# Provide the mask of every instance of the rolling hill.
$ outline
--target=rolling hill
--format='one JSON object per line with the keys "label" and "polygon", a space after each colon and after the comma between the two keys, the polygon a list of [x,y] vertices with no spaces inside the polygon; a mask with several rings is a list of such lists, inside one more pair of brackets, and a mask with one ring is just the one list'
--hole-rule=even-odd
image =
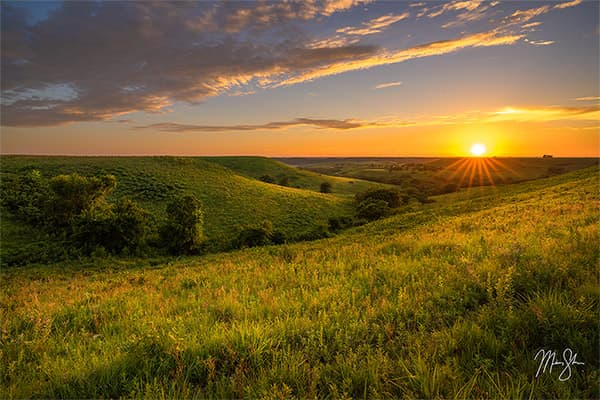
{"label": "rolling hill", "polygon": [[[351,199],[344,195],[318,193],[319,182],[316,174],[303,174],[287,166],[285,172],[302,179],[303,186],[315,186],[314,191],[265,183],[225,167],[210,159],[165,157],[50,157],[2,156],[2,174],[16,174],[38,169],[45,176],[74,173],[90,176],[106,174],[115,175],[119,184],[109,200],[121,197],[128,197],[138,202],[160,218],[164,215],[165,205],[170,198],[179,194],[190,193],[202,201],[205,209],[205,230],[209,237],[227,236],[236,232],[244,226],[259,224],[269,219],[276,228],[290,234],[300,232],[320,224],[326,224],[328,217],[352,212]],[[283,168],[277,163],[266,163],[260,170],[276,174]],[[248,171],[254,169],[250,159],[240,159],[236,168]],[[358,189],[366,187],[366,183],[356,183]],[[353,186],[345,180],[339,179],[349,186]],[[333,188],[342,188],[337,183]],[[345,193],[351,192],[346,188]],[[249,167],[242,166],[249,163]]]}
{"label": "rolling hill", "polygon": [[[521,398],[599,398],[599,285],[598,167],[594,167],[550,178],[496,188],[485,187],[438,197],[433,204],[353,229],[330,239],[159,262],[151,260],[104,260],[3,270],[0,314],[2,318],[1,397],[202,397],[234,398],[247,397]],[[568,379],[559,381],[560,368],[536,375],[540,360],[534,357],[542,348],[560,353],[569,348],[583,364],[571,365]]]}

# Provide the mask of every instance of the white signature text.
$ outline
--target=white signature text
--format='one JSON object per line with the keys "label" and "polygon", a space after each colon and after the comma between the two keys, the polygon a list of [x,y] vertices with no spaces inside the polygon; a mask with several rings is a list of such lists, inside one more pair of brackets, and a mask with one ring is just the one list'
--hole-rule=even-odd
{"label": "white signature text", "polygon": [[584,363],[577,360],[577,353],[574,353],[570,348],[566,348],[562,353],[562,358],[557,355],[557,351],[540,349],[534,357],[534,361],[540,357],[540,362],[535,376],[536,378],[540,375],[546,372],[552,373],[553,367],[558,367],[562,368],[558,377],[559,381],[565,382],[571,378],[572,370],[572,366],[577,365],[584,365]]}

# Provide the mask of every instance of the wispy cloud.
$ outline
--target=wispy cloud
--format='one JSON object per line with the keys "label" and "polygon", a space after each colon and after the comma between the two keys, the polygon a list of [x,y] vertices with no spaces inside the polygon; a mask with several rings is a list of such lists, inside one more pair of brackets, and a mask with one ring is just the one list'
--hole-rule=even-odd
{"label": "wispy cloud", "polygon": [[[318,20],[369,2],[356,0],[320,1],[300,2],[65,2],[45,19],[31,25],[25,12],[10,2],[1,2],[1,121],[3,126],[47,126],[73,122],[108,120],[137,111],[159,113],[176,103],[198,104],[210,97],[223,94],[232,96],[250,94],[258,90],[301,83],[322,77],[433,56],[448,54],[469,48],[512,45],[526,37],[525,32],[513,33],[513,23],[532,28],[540,23],[529,21],[553,9],[561,9],[581,4],[579,0],[515,11],[503,19],[497,18],[498,27],[488,31],[472,33],[401,49],[384,47],[361,41],[364,36],[380,32],[409,17],[409,13],[382,15],[359,24],[338,29],[336,37],[314,41],[310,33],[298,27],[297,21]],[[480,18],[486,9],[495,4],[474,0],[435,4],[428,12],[431,18],[450,11],[460,13],[455,22],[467,22]],[[61,87],[72,88],[72,95],[43,97],[35,94]],[[429,4],[414,3],[410,13],[422,12]],[[529,41],[535,45],[547,45],[551,41]]]}
{"label": "wispy cloud", "polygon": [[530,23],[529,23],[522,25],[522,29],[523,27],[524,29],[536,27],[542,24],[541,22],[532,22]]}
{"label": "wispy cloud", "polygon": [[531,45],[538,46],[545,46],[550,45],[555,43],[554,41],[550,40],[533,40],[525,39],[525,43],[526,42]]}
{"label": "wispy cloud", "polygon": [[303,126],[314,127],[318,129],[342,130],[381,128],[401,128],[425,126],[457,125],[507,122],[540,123],[562,121],[596,123],[600,116],[600,109],[596,107],[567,107],[555,106],[519,107],[507,106],[503,108],[491,111],[473,111],[450,115],[427,116],[410,120],[393,117],[389,117],[372,120],[350,119],[328,119],[298,118],[287,121],[270,122],[262,124],[216,125],[184,124],[166,122],[134,127],[135,129],[177,133],[208,132],[262,131],[269,130],[283,130]]}
{"label": "wispy cloud", "polygon": [[438,7],[432,12],[428,14],[428,17],[433,18],[437,17],[449,11],[456,11],[463,10],[472,11],[479,7],[483,0],[456,0],[451,2],[444,4]]}
{"label": "wispy cloud", "polygon": [[576,101],[596,101],[600,100],[600,96],[585,96],[587,97],[583,97],[575,98]]}
{"label": "wispy cloud", "polygon": [[409,17],[409,13],[405,11],[405,13],[397,15],[385,15],[371,20],[363,23],[360,27],[353,27],[349,26],[337,29],[335,32],[349,35],[353,35],[362,36],[371,35],[379,32],[393,24],[403,20]]}
{"label": "wispy cloud", "polygon": [[572,0],[574,1],[560,3],[560,4],[555,5],[553,8],[558,9],[562,9],[571,7],[576,6],[582,3],[584,1],[582,0]]}
{"label": "wispy cloud", "polygon": [[167,122],[163,123],[159,123],[135,127],[138,129],[147,129],[168,132],[222,132],[245,131],[280,130],[301,126],[310,126],[322,129],[347,130],[351,129],[381,126],[381,123],[352,119],[339,120],[335,119],[296,118],[290,121],[271,122],[263,124],[231,125],[205,125],[183,124]]}
{"label": "wispy cloud", "polygon": [[484,47],[513,44],[525,36],[518,34],[502,34],[495,30],[491,31],[468,35],[454,39],[428,43],[402,50],[396,51],[390,51],[380,50],[376,53],[362,58],[344,62],[334,63],[297,74],[276,84],[275,87],[295,84],[316,79],[326,76],[334,75],[350,71],[372,68],[372,67],[399,63],[413,59],[446,54],[470,47]]}
{"label": "wispy cloud", "polygon": [[398,82],[392,82],[379,84],[373,87],[375,88],[372,89],[381,89],[399,86],[403,84],[402,83],[401,81],[396,81]]}

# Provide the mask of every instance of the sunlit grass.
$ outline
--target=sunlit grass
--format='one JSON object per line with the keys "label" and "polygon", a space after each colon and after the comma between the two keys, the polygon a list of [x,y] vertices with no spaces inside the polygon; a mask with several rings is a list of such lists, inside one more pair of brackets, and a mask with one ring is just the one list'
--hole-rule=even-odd
{"label": "sunlit grass", "polygon": [[[299,397],[520,398],[598,398],[598,262],[599,252],[597,168],[546,180],[494,190],[490,188],[445,196],[424,208],[355,229],[335,238],[311,243],[253,249],[227,254],[174,260],[157,266],[145,261],[102,260],[95,263],[30,267],[2,271],[1,316],[2,320],[1,397],[124,397],[179,398]],[[576,369],[569,382],[559,382],[555,373],[534,378],[537,366],[532,357],[539,348],[559,349],[571,346],[587,365]]]}

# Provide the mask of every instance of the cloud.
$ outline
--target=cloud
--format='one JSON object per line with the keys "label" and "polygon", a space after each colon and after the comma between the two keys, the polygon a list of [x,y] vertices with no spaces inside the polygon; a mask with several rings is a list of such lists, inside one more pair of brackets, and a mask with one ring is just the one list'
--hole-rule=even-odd
{"label": "cloud", "polygon": [[518,10],[514,12],[509,16],[505,17],[502,21],[502,25],[505,27],[516,24],[521,24],[525,23],[529,21],[533,18],[546,13],[551,10],[551,7],[548,5],[538,7],[534,8],[525,10]]}
{"label": "cloud", "polygon": [[[288,23],[301,15],[328,15],[360,3],[355,1],[331,2],[266,3],[138,2],[64,2],[62,7],[34,25],[28,25],[26,13],[6,2],[2,3],[1,117],[3,126],[45,126],[81,121],[105,120],[135,111],[158,112],[177,102],[198,103],[209,97],[228,92],[234,93],[237,86],[250,86],[243,91],[248,92],[277,80],[279,75],[368,56],[379,51],[375,46],[350,45],[311,50],[306,45],[307,37]],[[71,98],[34,98],[30,93],[60,86],[71,87],[75,95]],[[235,32],[244,28],[243,34]]]}
{"label": "cloud", "polygon": [[558,9],[562,9],[571,7],[576,6],[582,3],[584,1],[582,0],[572,0],[574,1],[560,3],[560,4],[555,5],[553,8]]}
{"label": "cloud", "polygon": [[600,100],[600,96],[586,96],[588,97],[583,97],[575,98],[576,101],[596,101]]}
{"label": "cloud", "polygon": [[464,25],[470,22],[478,21],[490,16],[492,8],[499,4],[498,2],[489,2],[485,3],[479,2],[459,2],[457,3],[451,3],[446,5],[455,6],[450,10],[456,10],[465,9],[466,11],[460,13],[452,20],[442,25],[443,28],[450,28]]}
{"label": "cloud", "polygon": [[270,122],[262,124],[216,125],[182,124],[170,122],[165,122],[134,127],[139,130],[151,130],[174,133],[219,132],[282,130],[302,126],[311,126],[319,129],[344,130],[378,128],[400,128],[424,126],[456,125],[478,123],[517,122],[536,122],[573,121],[596,122],[600,116],[600,109],[596,107],[547,107],[543,106],[533,107],[516,107],[508,106],[498,110],[485,112],[479,111],[473,111],[452,115],[446,115],[430,116],[412,120],[405,120],[394,117],[390,117],[373,120],[349,119],[326,119],[298,118],[287,121]]}
{"label": "cloud", "polygon": [[533,122],[542,122],[562,120],[582,120],[597,121],[600,117],[600,109],[597,107],[534,107],[506,107],[502,109],[489,114],[489,121],[510,121]]}
{"label": "cloud", "polygon": [[428,18],[434,18],[439,16],[447,12],[452,11],[456,11],[463,10],[472,11],[478,8],[483,1],[484,0],[457,0],[450,2],[436,8],[436,10],[428,14]]}
{"label": "cloud", "polygon": [[262,124],[234,125],[204,125],[182,124],[167,122],[135,127],[138,129],[148,129],[166,132],[178,132],[182,133],[191,132],[221,132],[244,131],[281,130],[301,126],[311,126],[322,129],[348,130],[351,129],[372,127],[379,126],[379,122],[372,122],[353,119],[338,120],[332,119],[297,118],[291,121],[273,122]]}
{"label": "cloud", "polygon": [[336,32],[351,35],[365,36],[381,32],[382,30],[395,23],[403,20],[409,17],[409,13],[405,11],[405,13],[397,15],[385,15],[371,20],[366,22],[363,22],[361,27],[351,27],[349,26],[337,29]]}
{"label": "cloud", "polygon": [[530,23],[529,23],[522,25],[522,29],[523,27],[524,29],[536,27],[542,24],[541,22],[532,22]]}
{"label": "cloud", "polygon": [[525,43],[526,42],[531,45],[538,46],[544,46],[554,44],[555,42],[551,40],[533,40],[525,39]]}
{"label": "cloud", "polygon": [[374,89],[383,89],[385,88],[394,87],[402,85],[402,82],[398,81],[399,82],[392,82],[380,84],[374,86]]}
{"label": "cloud", "polygon": [[[49,126],[81,121],[109,120],[133,112],[161,113],[176,103],[198,104],[212,96],[250,94],[260,89],[290,85],[346,72],[399,63],[409,60],[452,53],[467,48],[512,45],[526,36],[511,32],[509,27],[516,22],[526,24],[531,18],[549,11],[549,5],[512,13],[497,29],[422,44],[404,49],[389,49],[360,42],[362,36],[374,33],[408,17],[408,13],[380,16],[355,27],[344,27],[338,37],[317,41],[296,22],[310,19],[319,20],[368,2],[355,0],[315,1],[298,2],[65,2],[45,18],[29,24],[27,12],[10,2],[0,2],[1,32],[1,122],[3,126]],[[489,4],[478,1],[455,1],[436,7],[448,11],[476,12]],[[576,2],[559,4],[564,8]]]}
{"label": "cloud", "polygon": [[295,84],[306,81],[312,80],[326,76],[334,75],[350,71],[372,68],[372,67],[399,63],[413,59],[446,54],[470,47],[484,47],[513,44],[525,36],[523,35],[511,34],[502,34],[495,30],[491,31],[468,35],[454,39],[427,43],[406,49],[395,51],[388,51],[381,49],[375,53],[358,59],[326,65],[311,69],[307,71],[301,72],[276,84],[275,87]]}

